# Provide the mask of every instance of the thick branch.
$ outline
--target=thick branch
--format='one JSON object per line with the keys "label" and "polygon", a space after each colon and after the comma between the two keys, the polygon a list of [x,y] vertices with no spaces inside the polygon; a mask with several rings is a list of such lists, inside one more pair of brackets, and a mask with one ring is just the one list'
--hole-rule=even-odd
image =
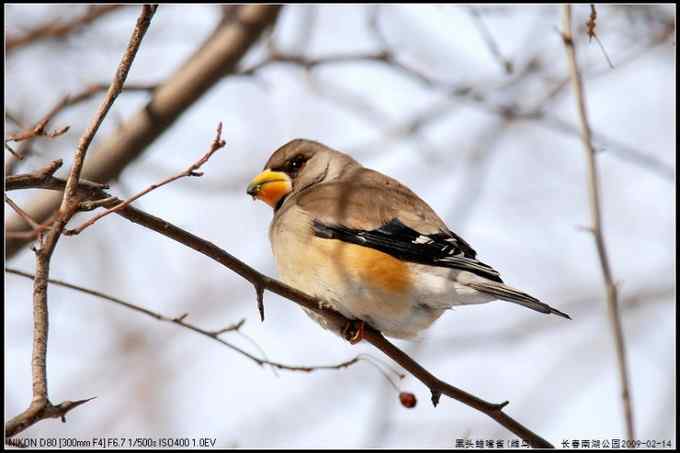
{"label": "thick branch", "polygon": [[635,440],[634,422],[626,358],[624,336],[619,313],[617,289],[612,276],[603,234],[600,201],[600,192],[595,151],[592,144],[592,136],[587,115],[585,93],[576,58],[576,52],[572,33],[571,14],[571,5],[563,5],[562,36],[565,46],[570,71],[570,75],[581,127],[581,139],[586,152],[588,168],[588,184],[592,221],[592,232],[594,236],[601,268],[606,288],[608,309],[615,345],[622,391],[621,396],[624,409],[627,436],[629,440]]}

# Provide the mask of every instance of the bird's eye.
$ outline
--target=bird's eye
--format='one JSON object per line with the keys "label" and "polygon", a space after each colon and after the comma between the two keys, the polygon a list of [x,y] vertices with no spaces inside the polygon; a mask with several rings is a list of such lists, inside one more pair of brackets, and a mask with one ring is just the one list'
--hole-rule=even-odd
{"label": "bird's eye", "polygon": [[304,164],[306,160],[303,156],[297,156],[290,160],[288,164],[288,168],[293,171],[297,171],[301,169]]}

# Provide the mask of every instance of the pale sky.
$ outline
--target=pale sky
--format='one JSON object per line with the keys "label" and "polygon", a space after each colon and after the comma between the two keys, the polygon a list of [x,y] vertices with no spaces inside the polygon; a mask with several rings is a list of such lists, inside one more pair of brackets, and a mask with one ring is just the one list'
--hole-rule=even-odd
{"label": "pale sky", "polygon": [[[205,177],[179,181],[141,198],[137,206],[211,241],[268,275],[276,276],[267,233],[272,209],[245,196],[245,187],[277,147],[296,137],[314,139],[351,154],[366,166],[394,177],[414,190],[507,281],[572,315],[572,321],[542,315],[502,301],[448,311],[418,342],[395,341],[438,377],[492,402],[511,401],[506,412],[557,446],[565,439],[621,439],[625,434],[613,342],[605,302],[605,292],[593,238],[579,228],[590,223],[584,151],[577,135],[559,125],[578,125],[573,94],[568,87],[545,106],[546,119],[505,122],[492,106],[520,105],[520,112],[535,106],[568,74],[557,7],[524,5],[482,9],[484,24],[516,71],[508,76],[491,53],[465,6],[401,5],[381,8],[379,25],[399,60],[440,81],[485,93],[484,103],[447,96],[388,66],[364,62],[318,67],[309,79],[300,68],[273,64],[255,78],[227,77],[200,100],[112,184],[111,192],[123,198],[184,169],[206,151],[221,120],[227,145],[204,166]],[[400,387],[416,394],[419,404],[411,410],[401,407],[395,392],[375,368],[364,361],[345,370],[297,373],[264,369],[209,339],[70,290],[50,286],[49,390],[52,402],[98,397],[67,417],[67,423],[45,420],[20,435],[35,437],[208,437],[224,447],[452,447],[457,439],[515,439],[512,434],[481,413],[445,397],[435,410],[429,402],[429,390],[411,376]],[[650,48],[647,43],[660,28],[612,6],[598,8],[599,35],[616,69],[610,69],[599,47],[579,32],[577,46],[596,143],[601,178],[604,230],[613,272],[620,288],[638,437],[642,440],[676,440],[675,378],[675,39]],[[265,293],[266,321],[260,323],[250,283],[205,257],[114,215],[108,217],[77,237],[62,237],[52,261],[52,276],[115,296],[170,316],[189,313],[189,321],[213,330],[245,318],[243,330],[270,359],[293,365],[337,364],[360,353],[390,361],[366,343],[352,346],[318,327],[293,303]],[[20,49],[6,59],[6,108],[19,113],[29,123],[36,121],[63,95],[111,78],[139,11],[130,7],[68,39]],[[380,49],[367,24],[366,6],[312,6],[284,7],[273,38],[282,50],[316,56],[365,53]],[[131,83],[156,82],[168,76],[212,30],[220,17],[217,6],[160,6],[127,80]],[[5,420],[24,409],[31,400],[30,369],[32,312],[30,281],[6,274]],[[65,176],[77,139],[98,105],[92,101],[66,111],[53,124],[72,126],[59,140],[36,140],[36,155],[18,167],[25,172],[61,156]],[[57,15],[75,14],[62,6],[6,6],[7,34]],[[145,94],[124,94],[116,101],[93,146],[146,103]],[[402,131],[411,120],[436,107],[440,112],[413,136]],[[27,248],[7,264],[26,271],[34,270],[33,254]],[[260,349],[236,333],[223,337],[260,356]],[[584,24],[590,8],[575,6],[574,24]],[[526,76],[519,75],[533,56],[540,60],[540,68]],[[266,53],[260,44],[244,61],[255,63]],[[647,156],[666,169],[660,172],[638,162]],[[20,205],[40,192],[12,193]],[[675,6],[664,9],[674,19]]]}

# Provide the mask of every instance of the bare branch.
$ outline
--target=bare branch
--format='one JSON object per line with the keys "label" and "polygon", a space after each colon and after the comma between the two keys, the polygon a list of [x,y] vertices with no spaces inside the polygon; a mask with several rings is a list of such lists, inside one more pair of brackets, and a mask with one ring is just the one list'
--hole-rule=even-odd
{"label": "bare branch", "polygon": [[[26,159],[34,150],[34,149],[30,141],[25,141],[20,143],[16,149],[12,148],[16,154],[11,156],[5,160],[4,172],[6,176],[13,175],[18,164]],[[9,145],[5,142],[6,149]]]}
{"label": "bare branch", "polygon": [[5,48],[7,53],[17,49],[42,40],[53,39],[57,38],[62,39],[71,34],[83,29],[87,25],[121,8],[124,5],[103,5],[101,6],[89,6],[85,13],[68,22],[52,21],[39,26],[19,36],[9,36],[6,41]]}
{"label": "bare branch", "polygon": [[609,57],[602,43],[597,35],[595,30],[597,25],[597,12],[594,4],[589,5],[591,9],[591,13],[587,22],[586,23],[586,33],[589,39],[589,43],[593,38],[595,38],[610,68],[614,70],[614,66]]}
{"label": "bare branch", "polygon": [[278,63],[288,64],[300,66],[307,70],[320,66],[332,64],[341,64],[363,62],[369,61],[385,63],[392,58],[387,51],[370,53],[344,54],[329,55],[316,58],[309,58],[302,55],[298,55],[274,51],[265,59],[249,67],[238,72],[238,75],[245,76],[252,75],[267,66]]}
{"label": "bare branch", "polygon": [[562,19],[562,35],[566,50],[572,84],[581,127],[581,139],[586,152],[588,167],[588,186],[589,190],[593,233],[607,293],[607,303],[618,363],[619,376],[622,390],[621,395],[624,409],[627,437],[631,440],[635,439],[634,421],[626,359],[624,336],[619,312],[617,288],[610,269],[602,228],[597,162],[595,152],[592,143],[592,136],[588,120],[586,108],[585,92],[577,62],[576,53],[572,32],[571,5],[564,5]]}
{"label": "bare branch", "polygon": [[5,435],[7,439],[23,431],[34,424],[42,420],[49,418],[59,418],[64,422],[66,421],[65,417],[68,412],[96,398],[94,397],[76,401],[65,401],[57,405],[53,405],[48,400],[46,404],[41,404],[34,400],[26,411],[11,419],[5,424]]}
{"label": "bare branch", "polygon": [[36,231],[42,227],[36,222],[24,211],[5,194],[5,202],[20,216]]}
{"label": "bare branch", "polygon": [[379,28],[378,21],[379,6],[375,6],[369,17],[369,28],[379,42],[381,49],[376,52],[337,54],[313,58],[298,54],[289,53],[278,50],[273,41],[269,41],[269,54],[259,62],[247,68],[238,71],[236,75],[249,76],[256,75],[258,71],[270,65],[279,63],[299,66],[308,71],[320,66],[336,64],[349,64],[361,62],[373,62],[386,65],[408,77],[427,87],[449,92],[457,90],[458,86],[432,77],[413,67],[402,62],[397,58],[395,50],[391,48]]}
{"label": "bare branch", "polygon": [[[130,206],[116,212],[121,216],[183,244],[217,261],[243,277],[256,287],[260,287],[280,295],[324,317],[327,324],[339,330],[350,321],[320,301],[276,280],[262,274],[215,245],[165,221]],[[439,395],[444,394],[484,413],[534,446],[551,446],[548,442],[529,430],[502,411],[507,402],[496,404],[487,402],[457,388],[437,379],[412,359],[385,339],[380,332],[366,326],[363,337],[394,360],[427,386],[431,391],[435,405],[439,400]]]}
{"label": "bare branch", "polygon": [[40,185],[52,176],[63,164],[63,160],[59,159],[49,163],[48,165],[34,172],[29,174],[10,176],[6,177],[6,183],[8,187],[13,187],[16,189],[26,188]]}
{"label": "bare branch", "polygon": [[[131,38],[106,97],[96,114],[90,126],[82,136],[74,157],[74,163],[66,183],[61,207],[55,220],[51,224],[47,234],[41,238],[39,246],[35,249],[36,255],[36,270],[33,293],[33,316],[34,320],[32,362],[33,401],[26,410],[8,422],[5,427],[7,438],[18,433],[35,423],[45,418],[64,415],[67,411],[87,401],[72,403],[63,403],[55,406],[49,401],[47,382],[46,360],[49,324],[47,289],[51,257],[65,226],[78,209],[79,204],[78,193],[80,172],[90,143],[108,111],[121,89],[130,67],[157,7],[145,5],[138,19]],[[56,160],[44,170],[44,174],[51,175],[62,163]]]}
{"label": "bare branch", "polygon": [[[642,46],[634,49],[623,55],[619,56],[617,64],[619,70],[626,65],[636,61],[649,51],[673,38],[675,29],[674,24],[671,22],[665,25],[660,32],[651,35],[649,41],[642,43]],[[548,103],[562,93],[569,84],[571,77],[567,76],[561,80],[550,90],[546,94],[540,101],[536,103],[536,107],[529,111],[536,112],[544,110]],[[599,69],[588,73],[582,69],[581,72],[584,77],[589,79],[603,76],[612,73],[609,69],[605,70]]]}
{"label": "bare branch", "polygon": [[[282,6],[257,4],[238,7],[237,20],[222,22],[201,47],[154,91],[152,99],[123,123],[117,132],[102,140],[93,156],[88,159],[82,174],[87,179],[106,183],[114,178],[131,162],[136,158],[214,85],[222,79],[229,68],[235,68],[242,57],[260,37],[263,31],[274,23]],[[43,221],[57,209],[61,200],[55,196],[41,196],[24,205],[27,212],[38,221]],[[6,258],[10,258],[25,245],[26,241],[9,238],[6,242]],[[6,231],[19,231],[25,228],[25,223],[18,217],[14,216],[6,221]]]}
{"label": "bare branch", "polygon": [[484,22],[480,10],[474,6],[469,6],[468,10],[472,18],[474,23],[491,54],[504,70],[506,74],[512,74],[513,70],[513,64],[511,60],[503,56],[496,41]]}
{"label": "bare branch", "polygon": [[[5,190],[9,191],[25,189],[38,188],[50,190],[63,191],[65,187],[65,180],[52,176],[64,162],[60,159],[51,162],[46,166],[32,173],[9,176],[5,179]],[[104,190],[110,187],[106,184],[102,184],[81,179],[78,184],[81,194],[91,195],[100,193],[96,191]]]}
{"label": "bare branch", "polygon": [[[68,95],[61,98],[57,104],[40,120],[33,127],[11,134],[5,141],[13,141],[18,142],[38,137],[54,138],[63,134],[69,130],[70,126],[65,126],[51,132],[47,132],[47,126],[50,121],[61,112],[67,108],[85,101],[102,92],[108,91],[110,85],[104,84],[91,84],[82,91],[74,95]],[[123,90],[133,92],[137,91],[152,92],[156,87],[156,85],[147,85],[140,84],[126,86]]]}
{"label": "bare branch", "polygon": [[[635,165],[669,182],[673,182],[675,178],[675,169],[650,153],[644,153],[622,141],[617,140],[596,131],[591,131],[591,136],[599,145],[595,152],[604,152],[615,156],[622,160]],[[578,126],[555,115],[544,115],[541,121],[536,122],[541,126],[560,132],[576,136],[580,136],[580,130]]]}
{"label": "bare branch", "polygon": [[[269,366],[281,370],[300,372],[311,372],[319,370],[330,370],[346,368],[362,360],[370,361],[370,357],[358,356],[334,365],[307,366],[289,365],[258,357],[224,340],[221,335],[225,333],[239,331],[245,322],[245,319],[217,330],[207,330],[186,321],[188,313],[177,317],[170,317],[101,292],[70,283],[55,279],[48,279],[49,283],[84,293],[129,309],[160,321],[174,324],[207,337],[242,355],[260,366]],[[35,279],[34,275],[17,269],[5,268],[5,272],[31,279]]]}
{"label": "bare branch", "polygon": [[88,148],[105,117],[115,100],[122,90],[125,81],[143,38],[157,7],[145,5],[142,14],[138,20],[132,36],[104,100],[100,106],[91,125],[81,137],[74,159],[74,163],[68,178],[63,200],[60,210],[67,212],[77,210],[76,190]]}
{"label": "bare branch", "polygon": [[[96,209],[102,207],[110,206],[118,200],[116,197],[111,196],[101,199],[88,201],[84,201],[80,202],[79,209],[82,212],[95,210]],[[65,234],[69,234],[67,233],[71,230],[65,230]]]}
{"label": "bare branch", "polygon": [[[76,235],[102,218],[114,212],[119,211],[146,194],[156,189],[183,177],[196,176],[200,176],[203,174],[197,171],[215,152],[225,146],[225,141],[221,138],[222,128],[222,122],[218,124],[216,136],[212,143],[208,152],[201,158],[190,166],[185,170],[156,184],[152,185],[121,203],[93,217],[76,228],[64,231],[65,235]],[[109,197],[99,202],[109,203],[113,199]],[[90,204],[86,209],[92,209],[98,206]]]}
{"label": "bare branch", "polygon": [[594,5],[591,3],[591,13],[587,22],[586,23],[586,33],[588,37],[590,42],[595,35],[595,30],[597,23],[596,24],[597,16],[597,12]]}
{"label": "bare branch", "polygon": [[[131,206],[115,212],[120,216],[178,242],[214,260],[233,271],[252,284],[254,288],[261,288],[277,294],[322,316],[329,327],[340,330],[350,321],[319,300],[259,272],[209,241],[202,239],[166,221]],[[506,414],[503,409],[507,403],[490,403],[442,381],[436,378],[411,358],[383,337],[381,333],[366,325],[363,338],[382,351],[424,384],[431,390],[434,403],[438,403],[440,395],[446,395],[484,413],[535,447],[551,447],[551,444]],[[110,196],[103,191],[92,191],[89,196],[96,199],[102,199]],[[49,181],[45,184],[52,185],[60,181],[55,177],[53,181]],[[115,199],[112,203],[119,202]],[[85,188],[81,193],[85,194]]]}
{"label": "bare branch", "polygon": [[229,325],[221,329],[211,332],[211,335],[218,336],[224,333],[230,332],[239,331],[241,327],[245,324],[245,317],[235,324]]}
{"label": "bare branch", "polygon": [[23,155],[18,153],[13,149],[6,143],[5,144],[5,149],[18,160],[23,160],[24,158],[24,156]]}
{"label": "bare branch", "polygon": [[51,222],[47,221],[41,225],[34,221],[30,216],[5,194],[5,202],[31,227],[31,231],[11,232],[6,233],[7,236],[20,237],[30,239],[36,238],[37,237],[50,226]]}
{"label": "bare branch", "polygon": [[380,19],[381,5],[377,4],[371,7],[368,14],[367,22],[368,28],[371,33],[373,37],[378,43],[380,47],[385,48],[390,47],[386,38],[380,27]]}

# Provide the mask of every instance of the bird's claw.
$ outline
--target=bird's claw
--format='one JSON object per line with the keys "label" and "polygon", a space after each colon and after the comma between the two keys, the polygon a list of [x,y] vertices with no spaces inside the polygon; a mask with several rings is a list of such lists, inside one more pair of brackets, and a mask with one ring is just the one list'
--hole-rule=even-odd
{"label": "bird's claw", "polygon": [[363,340],[364,334],[364,330],[365,322],[360,320],[351,320],[343,327],[342,332],[343,337],[352,344],[356,344]]}

